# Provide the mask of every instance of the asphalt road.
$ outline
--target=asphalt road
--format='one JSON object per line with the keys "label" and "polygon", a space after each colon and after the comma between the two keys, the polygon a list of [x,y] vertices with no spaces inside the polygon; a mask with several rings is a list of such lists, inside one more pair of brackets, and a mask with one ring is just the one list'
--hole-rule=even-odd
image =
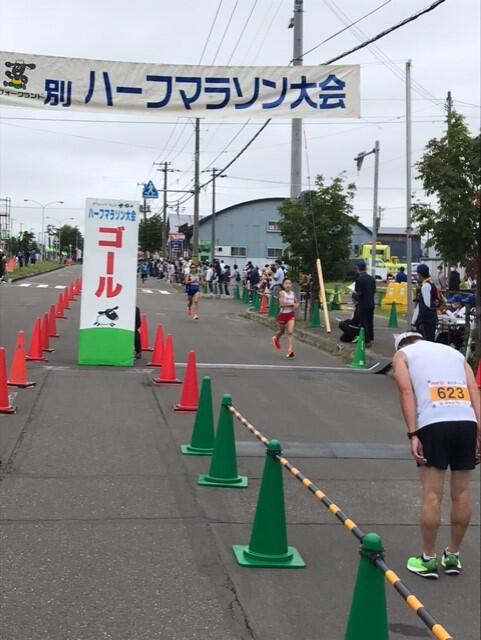
{"label": "asphalt road", "polygon": [[[234,561],[230,545],[248,542],[263,465],[263,451],[237,422],[239,472],[249,476],[249,488],[236,490],[197,487],[197,474],[207,471],[208,459],[179,456],[178,445],[189,440],[193,417],[171,411],[180,393],[179,387],[156,387],[150,382],[154,372],[145,368],[148,355],[131,369],[77,367],[76,352],[80,302],[74,302],[68,320],[59,321],[60,334],[48,364],[29,364],[29,376],[38,382],[35,388],[14,393],[18,414],[0,417],[1,499],[0,539],[3,588],[0,637],[6,640],[168,640],[292,640],[342,640],[359,556],[357,541],[287,473],[284,477],[289,543],[298,547],[308,566],[301,571],[242,569]],[[198,324],[187,317],[183,295],[154,279],[138,292],[138,304],[149,317],[151,340],[158,321],[174,336],[176,362],[184,363],[189,349],[195,349],[198,362],[217,365],[200,367],[199,374],[212,376],[216,409],[223,393],[231,393],[235,406],[267,436],[279,438],[291,460],[365,530],[382,535],[387,561],[426,607],[459,640],[479,639],[479,479],[473,483],[474,518],[464,544],[465,574],[455,579],[442,576],[436,583],[421,580],[404,569],[407,556],[420,552],[418,530],[419,489],[414,464],[408,459],[403,426],[391,377],[322,372],[302,366],[343,366],[339,361],[305,344],[296,345],[295,371],[274,368],[286,364],[283,352],[273,350],[268,329],[238,317],[240,303],[222,300],[203,300]],[[11,354],[17,329],[30,334],[35,316],[56,301],[60,288],[81,273],[76,266],[0,288],[0,343]],[[431,637],[398,595],[387,585],[391,639]],[[442,526],[438,548],[446,544],[448,529]],[[241,364],[275,366],[243,369]],[[446,508],[442,522],[450,522]]]}

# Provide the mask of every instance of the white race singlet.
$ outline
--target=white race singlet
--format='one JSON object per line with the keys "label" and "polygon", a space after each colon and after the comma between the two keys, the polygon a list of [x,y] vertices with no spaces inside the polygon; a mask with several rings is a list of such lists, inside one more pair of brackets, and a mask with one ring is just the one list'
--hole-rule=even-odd
{"label": "white race singlet", "polygon": [[[284,291],[280,294],[280,302],[286,305],[293,305],[295,302],[295,295],[293,291],[290,292]],[[280,313],[287,313],[295,311],[293,306],[284,306],[280,305]]]}
{"label": "white race singlet", "polygon": [[429,424],[454,421],[477,421],[471,402],[465,372],[465,360],[461,353],[446,345],[424,341],[419,341],[401,349],[407,359],[410,376],[416,399],[417,415],[417,429],[421,428]]}

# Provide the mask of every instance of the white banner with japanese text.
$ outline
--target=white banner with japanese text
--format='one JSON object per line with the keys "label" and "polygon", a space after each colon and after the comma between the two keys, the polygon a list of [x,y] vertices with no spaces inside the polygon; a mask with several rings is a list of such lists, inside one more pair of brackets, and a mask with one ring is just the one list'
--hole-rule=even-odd
{"label": "white banner with japanese text", "polygon": [[360,65],[331,65],[276,67],[232,67],[135,63],[33,55],[15,52],[0,52],[0,105],[9,106],[41,107],[47,109],[96,111],[107,113],[131,113],[158,116],[162,114],[195,117],[328,118],[360,118]]}
{"label": "white banner with japanese text", "polygon": [[87,199],[86,208],[79,346],[79,364],[129,366],[133,365],[137,271],[139,203],[124,200]]}

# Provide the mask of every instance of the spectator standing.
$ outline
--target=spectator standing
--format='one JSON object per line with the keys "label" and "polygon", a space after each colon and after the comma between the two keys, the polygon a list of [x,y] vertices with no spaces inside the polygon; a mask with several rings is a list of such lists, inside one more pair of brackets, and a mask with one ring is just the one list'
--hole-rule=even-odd
{"label": "spectator standing", "polygon": [[367,273],[367,263],[363,260],[357,261],[358,274],[355,285],[354,297],[358,305],[359,315],[360,327],[364,328],[365,336],[365,341],[366,347],[370,345],[374,338],[374,316],[375,300],[376,284],[375,280],[371,275]]}
{"label": "spectator standing", "polygon": [[426,264],[419,264],[417,268],[418,279],[421,285],[417,293],[416,298],[417,304],[413,316],[412,323],[420,334],[428,341],[434,342],[437,323],[437,306],[439,298],[437,289],[431,281],[429,269]]}
{"label": "spectator standing", "polygon": [[460,291],[461,278],[460,274],[455,266],[451,266],[449,275],[448,286],[450,293],[454,293]]}
{"label": "spectator standing", "polygon": [[396,283],[400,283],[407,282],[407,276],[405,272],[405,268],[404,266],[400,266],[396,275],[395,279]]}

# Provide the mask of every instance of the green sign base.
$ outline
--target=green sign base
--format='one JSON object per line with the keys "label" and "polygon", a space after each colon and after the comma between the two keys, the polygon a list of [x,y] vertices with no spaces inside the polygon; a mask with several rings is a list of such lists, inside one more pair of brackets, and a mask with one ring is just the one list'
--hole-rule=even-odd
{"label": "green sign base", "polygon": [[124,329],[106,327],[104,328],[97,328],[81,329],[79,336],[79,348],[78,363],[81,365],[106,365],[128,367],[133,366],[134,356],[134,332]]}

